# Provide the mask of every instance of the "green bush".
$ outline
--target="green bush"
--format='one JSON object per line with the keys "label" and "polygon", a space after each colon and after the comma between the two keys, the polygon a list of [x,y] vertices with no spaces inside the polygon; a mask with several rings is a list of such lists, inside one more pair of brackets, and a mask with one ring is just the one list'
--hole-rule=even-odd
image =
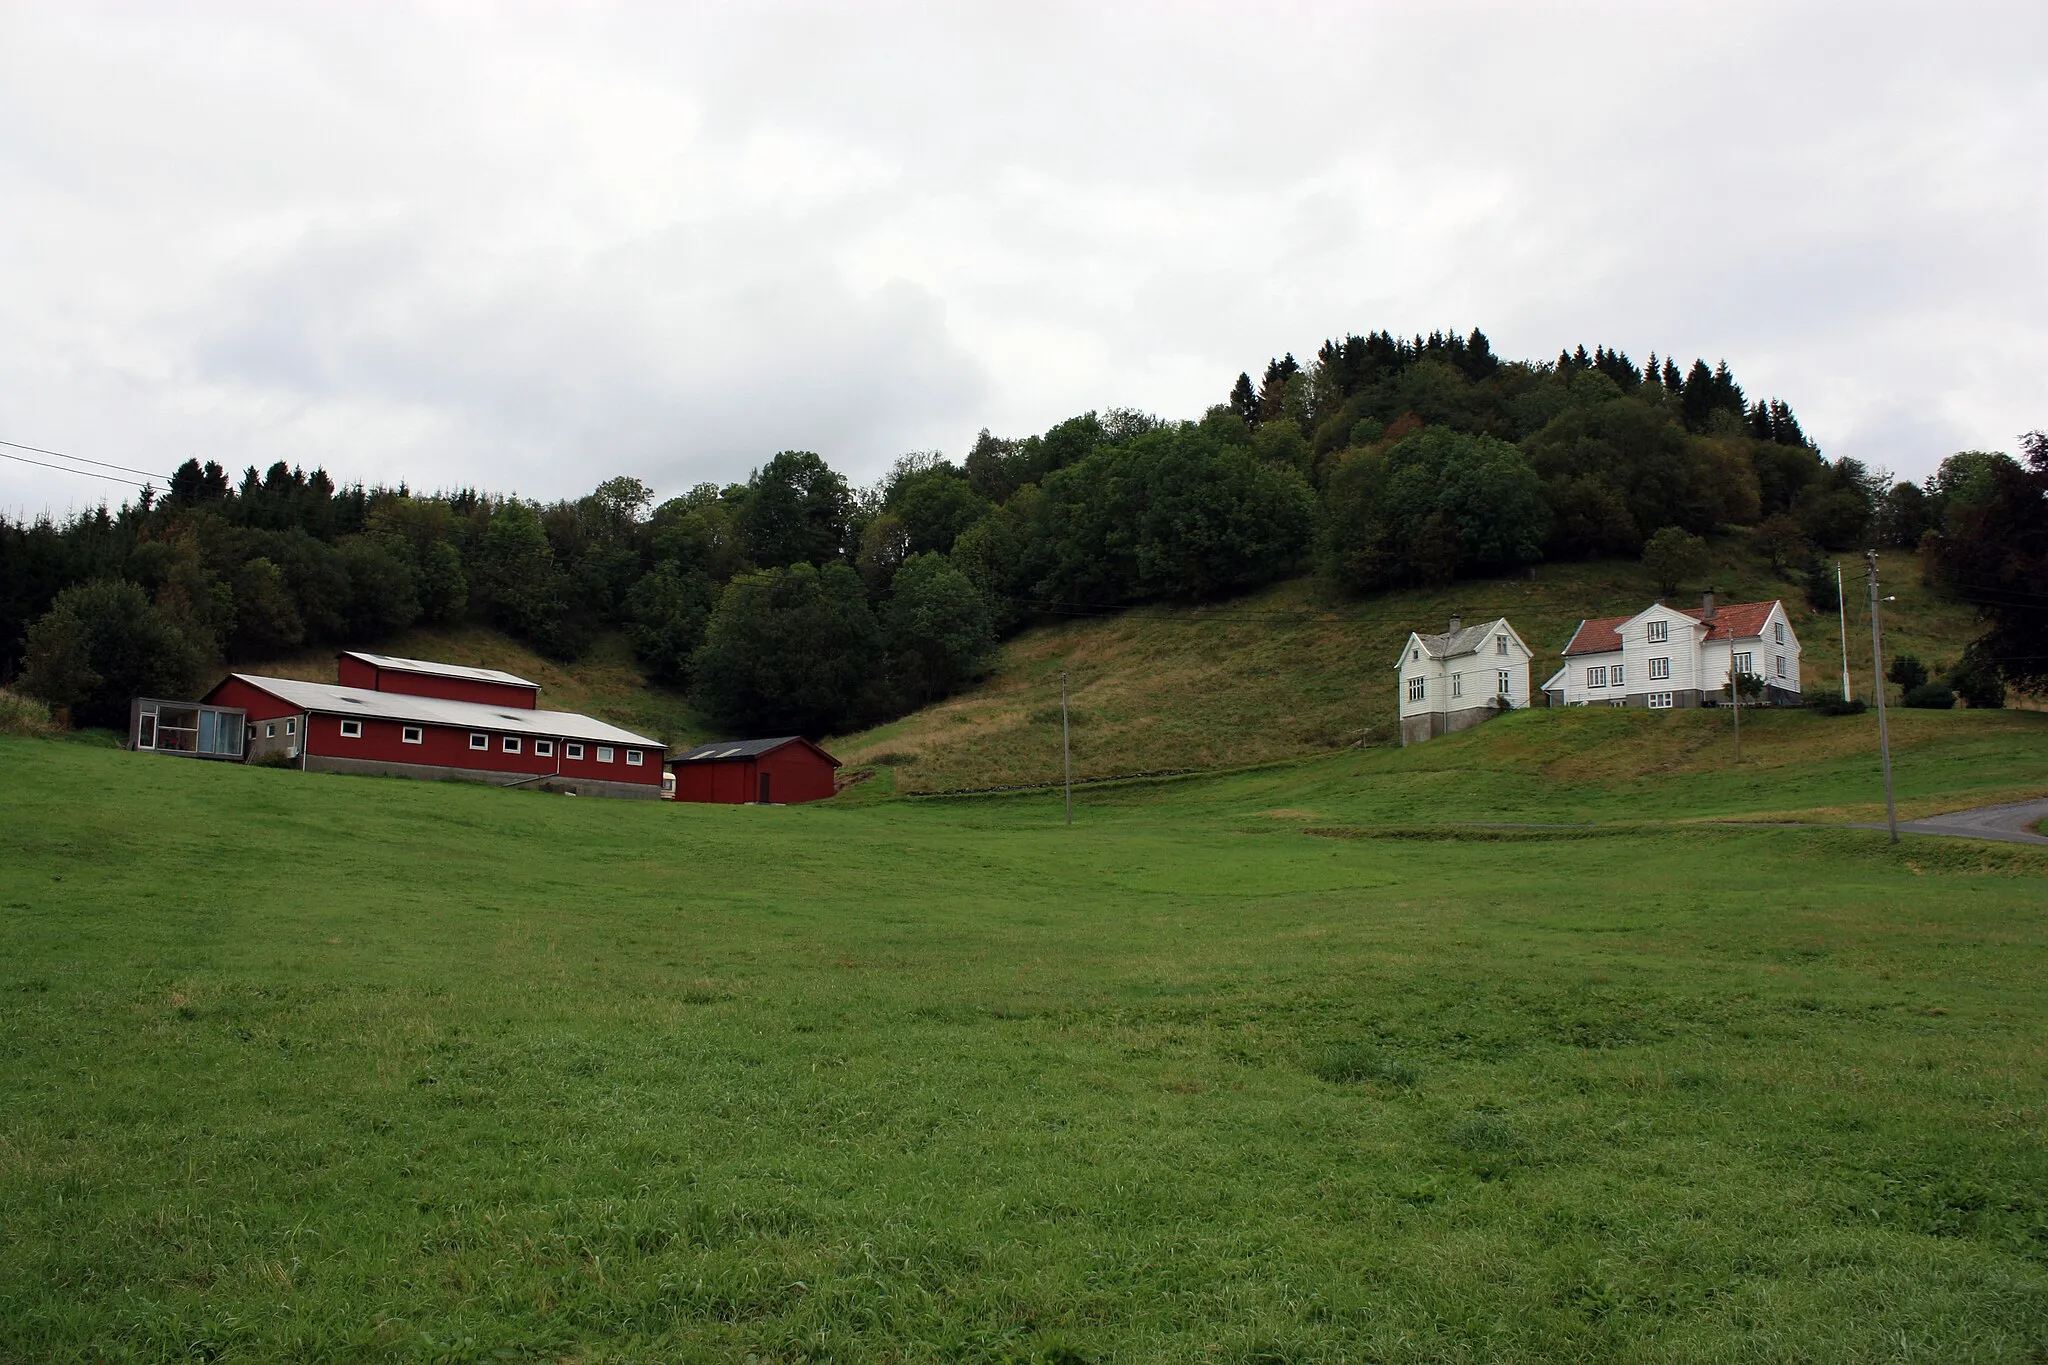
{"label": "green bush", "polygon": [[1860,698],[1844,699],[1839,692],[1822,691],[1808,694],[1808,704],[1821,715],[1834,716],[1863,714],[1868,708],[1868,704]]}
{"label": "green bush", "polygon": [[36,736],[55,734],[59,728],[56,724],[47,705],[34,699],[0,688],[0,733]]}
{"label": "green bush", "polygon": [[1953,709],[1956,701],[1956,694],[1947,684],[1939,682],[1925,682],[1907,690],[1904,696],[1904,704],[1909,707],[1921,709]]}

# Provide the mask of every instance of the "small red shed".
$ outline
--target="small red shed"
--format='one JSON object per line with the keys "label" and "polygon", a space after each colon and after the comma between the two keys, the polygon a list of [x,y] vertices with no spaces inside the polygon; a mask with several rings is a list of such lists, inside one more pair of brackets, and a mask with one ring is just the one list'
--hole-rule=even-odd
{"label": "small red shed", "polygon": [[732,740],[699,746],[669,761],[669,766],[675,777],[673,800],[735,804],[793,804],[828,798],[834,794],[834,771],[842,765],[836,758],[800,736],[752,740]]}

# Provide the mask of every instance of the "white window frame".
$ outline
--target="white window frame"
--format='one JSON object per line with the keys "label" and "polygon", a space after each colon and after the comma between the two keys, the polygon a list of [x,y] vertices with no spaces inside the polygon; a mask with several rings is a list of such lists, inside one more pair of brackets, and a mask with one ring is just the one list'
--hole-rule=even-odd
{"label": "white window frame", "polygon": [[489,736],[481,732],[472,732],[469,737],[469,748],[473,751],[489,751]]}
{"label": "white window frame", "polygon": [[1651,643],[1667,643],[1669,638],[1669,622],[1662,620],[1653,620],[1646,623],[1646,642]]}
{"label": "white window frame", "polygon": [[502,737],[501,745],[502,753],[516,755],[522,752],[522,743],[519,737],[507,735]]}
{"label": "white window frame", "polygon": [[601,764],[608,764],[614,762],[614,750],[608,746],[598,746],[596,750],[595,761]]}
{"label": "white window frame", "polygon": [[352,739],[361,739],[363,732],[361,719],[350,719],[344,718],[339,721],[339,734],[341,738]]}
{"label": "white window frame", "polygon": [[1624,686],[1624,665],[1616,664],[1609,667],[1609,687],[1615,687]]}
{"label": "white window frame", "polygon": [[1774,623],[1774,642],[1779,645],[1786,644],[1786,627],[1783,622]]}
{"label": "white window frame", "polygon": [[643,751],[636,749],[627,749],[625,756],[627,766],[643,766]]}
{"label": "white window frame", "polygon": [[1508,670],[1498,670],[1497,675],[1497,694],[1501,696],[1512,696],[1512,673]]}
{"label": "white window frame", "polygon": [[265,733],[265,738],[274,738],[277,734],[277,727],[274,721],[266,724]]}
{"label": "white window frame", "polygon": [[552,757],[554,753],[554,741],[547,739],[535,739],[534,744],[534,754],[538,757]]}
{"label": "white window frame", "polygon": [[1496,635],[1496,653],[1500,656],[1509,656],[1509,637],[1504,634]]}
{"label": "white window frame", "polygon": [[1603,666],[1588,666],[1586,670],[1586,685],[1589,689],[1594,688],[1605,688],[1607,684],[1607,668]]}
{"label": "white window frame", "polygon": [[1651,657],[1648,661],[1648,677],[1653,681],[1670,679],[1670,658],[1667,656]]}
{"label": "white window frame", "polygon": [[1462,673],[1451,675],[1451,698],[1461,698],[1463,694],[1462,683]]}
{"label": "white window frame", "polygon": [[289,718],[285,720],[285,733],[287,737],[295,735],[296,731],[296,723],[295,718]]}
{"label": "white window frame", "polygon": [[401,736],[402,742],[406,744],[419,745],[424,743],[424,731],[422,726],[403,726]]}
{"label": "white window frame", "polygon": [[1427,695],[1426,678],[1420,675],[1408,678],[1408,702],[1417,702],[1425,700]]}
{"label": "white window frame", "polygon": [[1649,709],[1673,709],[1674,692],[1667,691],[1647,693],[1647,705]]}
{"label": "white window frame", "polygon": [[1737,674],[1754,674],[1753,652],[1739,652],[1731,655],[1731,667],[1733,672]]}
{"label": "white window frame", "polygon": [[565,747],[565,755],[568,760],[582,760],[584,756],[584,745],[578,742],[568,742]]}

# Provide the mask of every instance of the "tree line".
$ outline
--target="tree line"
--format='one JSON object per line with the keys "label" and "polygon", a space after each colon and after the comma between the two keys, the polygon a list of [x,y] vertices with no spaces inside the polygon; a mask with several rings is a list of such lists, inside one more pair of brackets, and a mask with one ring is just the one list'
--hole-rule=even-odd
{"label": "tree line", "polygon": [[1640,555],[1654,537],[1750,526],[1782,570],[1831,593],[1816,557],[1873,542],[1953,548],[1986,533],[1986,508],[2025,468],[2005,455],[1958,454],[1924,488],[1819,452],[1783,400],[1750,400],[1727,366],[1578,348],[1545,362],[1501,361],[1477,330],[1403,338],[1382,332],[1325,342],[1308,364],[1274,358],[1256,384],[1248,371],[1198,420],[1168,421],[1128,409],[1088,412],[1021,439],[981,433],[958,463],[933,452],[904,456],[875,487],[857,488],[816,453],[784,450],[732,485],[704,484],[663,502],[635,477],[610,478],[584,497],[545,504],[492,494],[346,486],[280,463],[232,481],[218,465],[187,462],[163,493],[56,522],[0,523],[0,674],[71,710],[80,723],[121,723],[133,691],[175,692],[220,663],[260,660],[310,644],[367,645],[416,624],[490,623],[558,658],[575,659],[603,631],[622,631],[654,679],[686,689],[714,723],[744,731],[842,732],[942,697],[984,671],[997,640],[1043,613],[1111,609],[1149,600],[1223,598],[1312,568],[1345,593],[1515,571],[1540,561]]}

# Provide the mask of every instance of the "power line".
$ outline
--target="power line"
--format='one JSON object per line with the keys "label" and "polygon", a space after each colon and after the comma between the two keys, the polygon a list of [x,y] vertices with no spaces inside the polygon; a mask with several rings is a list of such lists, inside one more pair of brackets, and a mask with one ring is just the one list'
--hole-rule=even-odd
{"label": "power line", "polygon": [[168,481],[170,476],[155,472],[91,459],[8,441],[0,440],[0,445],[66,460],[144,475],[150,478]]}
{"label": "power line", "polygon": [[149,484],[118,476],[30,459],[4,451],[0,451],[0,457],[31,465],[120,483],[139,488],[149,488]]}

